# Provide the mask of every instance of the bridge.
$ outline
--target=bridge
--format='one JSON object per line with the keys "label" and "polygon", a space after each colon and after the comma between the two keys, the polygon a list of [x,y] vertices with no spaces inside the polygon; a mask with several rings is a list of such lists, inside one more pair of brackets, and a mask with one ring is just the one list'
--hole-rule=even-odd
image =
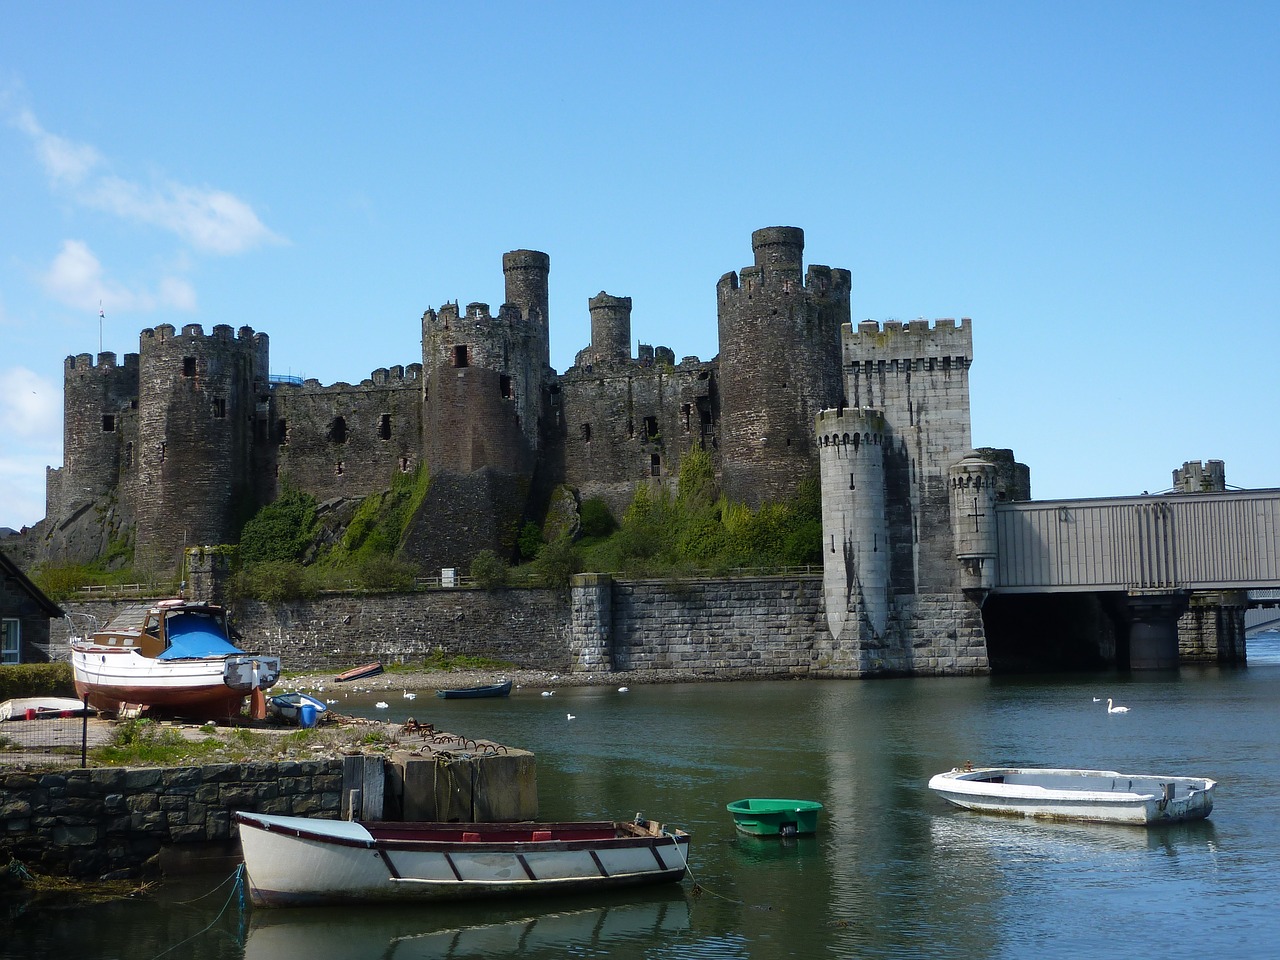
{"label": "bridge", "polygon": [[1264,603],[1265,591],[1280,590],[1280,489],[1154,495],[1106,499],[1002,502],[995,504],[996,560],[991,592],[1008,594],[1087,592],[1124,594],[1132,615],[1130,665],[1136,667],[1176,666],[1178,658],[1176,622],[1192,592],[1240,591],[1257,603]]}

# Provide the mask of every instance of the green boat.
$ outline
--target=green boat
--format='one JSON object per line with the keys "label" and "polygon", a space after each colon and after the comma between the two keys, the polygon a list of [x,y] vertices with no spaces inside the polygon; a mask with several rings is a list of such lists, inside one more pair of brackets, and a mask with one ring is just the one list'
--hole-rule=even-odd
{"label": "green boat", "polygon": [[816,833],[818,815],[824,806],[819,802],[805,800],[752,798],[735,801],[727,804],[726,808],[733,816],[737,830],[753,836],[781,836],[785,837]]}

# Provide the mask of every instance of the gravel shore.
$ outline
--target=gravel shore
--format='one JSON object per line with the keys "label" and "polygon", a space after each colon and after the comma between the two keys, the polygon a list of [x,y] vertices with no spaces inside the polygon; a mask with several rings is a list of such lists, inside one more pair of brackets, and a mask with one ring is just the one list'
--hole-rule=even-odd
{"label": "gravel shore", "polygon": [[522,669],[502,670],[480,669],[420,670],[394,668],[368,679],[352,681],[334,686],[335,673],[328,671],[291,672],[278,683],[280,689],[305,690],[323,686],[333,689],[343,687],[366,690],[401,690],[432,694],[439,689],[453,689],[497,683],[510,679],[516,688],[547,690],[563,687],[593,686],[610,687],[681,683],[726,681],[731,678],[717,675],[714,671],[673,670],[660,672],[560,673],[552,671]]}

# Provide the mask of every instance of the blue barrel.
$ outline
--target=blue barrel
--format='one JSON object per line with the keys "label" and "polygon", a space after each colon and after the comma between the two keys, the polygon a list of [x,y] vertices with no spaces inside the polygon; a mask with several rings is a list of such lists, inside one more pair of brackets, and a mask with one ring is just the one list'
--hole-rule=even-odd
{"label": "blue barrel", "polygon": [[300,727],[309,728],[316,726],[317,714],[316,706],[307,702],[300,705],[298,713],[298,722]]}

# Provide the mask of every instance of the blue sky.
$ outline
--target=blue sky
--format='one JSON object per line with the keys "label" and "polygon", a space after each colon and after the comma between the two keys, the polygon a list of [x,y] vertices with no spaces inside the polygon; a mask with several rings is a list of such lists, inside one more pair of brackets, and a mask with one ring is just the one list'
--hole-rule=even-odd
{"label": "blue sky", "polygon": [[106,351],[137,352],[140,330],[160,323],[247,326],[270,334],[273,372],[357,383],[375,368],[420,361],[419,316],[446,301],[502,303],[501,253],[523,247],[550,253],[552,365],[563,371],[589,339],[587,299],[602,290],[633,298],[633,337],[705,359],[716,354],[715,281],[751,262],[750,231],[771,224],[803,227],[808,261],[852,270],[854,320],[972,317],[975,343],[971,382],[974,444],[1011,448],[1030,468],[1036,498],[1124,495],[1169,488],[1171,471],[1186,460],[1223,459],[1232,486],[1280,487],[1275,378],[1280,350],[1280,66],[1280,5],[1272,3],[836,3],[638,4],[34,3],[0,0],[0,514],[0,527],[34,523],[44,514],[44,466],[60,464],[62,358],[86,352]]}

